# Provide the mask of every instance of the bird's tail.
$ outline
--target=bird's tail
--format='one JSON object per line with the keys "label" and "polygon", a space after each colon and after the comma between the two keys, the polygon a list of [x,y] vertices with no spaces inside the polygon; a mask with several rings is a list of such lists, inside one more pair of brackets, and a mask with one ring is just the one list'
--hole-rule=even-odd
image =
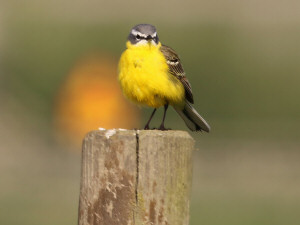
{"label": "bird's tail", "polygon": [[184,121],[190,130],[195,131],[200,131],[205,130],[203,131],[209,132],[210,131],[210,127],[208,124],[198,113],[191,105],[189,102],[186,102],[186,103],[183,109],[180,109],[174,108]]}

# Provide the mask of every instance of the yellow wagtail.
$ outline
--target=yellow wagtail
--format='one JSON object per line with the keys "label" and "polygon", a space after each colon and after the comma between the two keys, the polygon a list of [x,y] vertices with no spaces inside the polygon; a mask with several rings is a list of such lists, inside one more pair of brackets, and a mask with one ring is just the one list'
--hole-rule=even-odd
{"label": "yellow wagtail", "polygon": [[168,106],[171,105],[183,119],[190,130],[195,131],[204,131],[209,132],[210,128],[206,121],[202,118],[192,106],[194,102],[191,86],[187,79],[179,58],[175,51],[171,48],[160,43],[155,27],[149,24],[139,24],[132,28],[126,44],[127,48],[123,53],[120,59],[119,66],[119,79],[124,95],[130,100],[138,104],[153,107],[154,109],[144,129],[149,129],[150,122],[157,108],[164,106],[164,113],[162,122],[159,129],[165,131],[164,122]]}

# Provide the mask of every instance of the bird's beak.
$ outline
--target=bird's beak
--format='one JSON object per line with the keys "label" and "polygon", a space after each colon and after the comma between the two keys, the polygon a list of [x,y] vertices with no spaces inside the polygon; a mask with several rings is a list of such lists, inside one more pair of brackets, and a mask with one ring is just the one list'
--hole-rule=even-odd
{"label": "bird's beak", "polygon": [[152,35],[148,35],[146,38],[147,41],[149,46],[150,46],[153,39],[151,36]]}
{"label": "bird's beak", "polygon": [[153,38],[152,39],[151,35],[148,35],[146,38],[147,41],[151,41]]}

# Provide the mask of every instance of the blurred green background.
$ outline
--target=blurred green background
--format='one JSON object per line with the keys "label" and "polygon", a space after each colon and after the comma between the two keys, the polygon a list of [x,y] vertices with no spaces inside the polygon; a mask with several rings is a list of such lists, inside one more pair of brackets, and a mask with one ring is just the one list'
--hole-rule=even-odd
{"label": "blurred green background", "polygon": [[[157,27],[160,40],[165,44],[172,46],[179,54],[193,89],[196,108],[210,124],[212,129],[210,134],[192,133],[198,150],[195,154],[193,189],[191,205],[191,225],[214,225],[218,224],[239,225],[292,225],[300,223],[300,134],[299,130],[300,122],[300,2],[291,0],[283,1],[276,0],[246,1],[230,0],[218,1],[162,1],[154,0],[150,2],[122,1],[37,1],[33,0],[21,1],[0,1],[0,184],[0,224],[25,225],[76,224],[79,192],[80,166],[80,146],[63,143],[57,139],[58,134],[55,125],[55,100],[62,85],[79,58],[91,52],[113,55],[117,60],[124,49],[127,36],[132,26],[139,23],[152,23]],[[168,110],[167,127],[188,130],[173,110]],[[150,114],[151,109],[142,109],[140,127],[144,124]],[[162,112],[154,118],[153,125],[159,125]]]}

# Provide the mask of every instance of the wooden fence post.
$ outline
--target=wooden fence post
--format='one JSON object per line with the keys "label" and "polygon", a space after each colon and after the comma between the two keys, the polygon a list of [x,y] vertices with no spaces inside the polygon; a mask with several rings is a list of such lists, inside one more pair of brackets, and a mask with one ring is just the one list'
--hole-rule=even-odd
{"label": "wooden fence post", "polygon": [[192,168],[192,154],[194,146],[194,141],[187,132],[182,131],[132,130],[106,130],[102,131],[92,131],[84,139],[82,155],[82,167],[78,223],[80,225],[189,225],[189,200],[191,188]]}

